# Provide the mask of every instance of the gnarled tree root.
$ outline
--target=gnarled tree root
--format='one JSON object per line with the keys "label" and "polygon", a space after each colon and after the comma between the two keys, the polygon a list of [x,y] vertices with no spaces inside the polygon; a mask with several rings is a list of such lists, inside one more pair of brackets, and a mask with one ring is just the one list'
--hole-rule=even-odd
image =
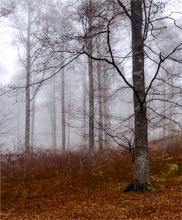
{"label": "gnarled tree root", "polygon": [[133,191],[138,192],[150,191],[150,192],[154,191],[154,187],[149,183],[142,183],[142,184],[138,181],[140,180],[134,180],[129,184],[128,185],[124,190],[122,191],[127,192]]}

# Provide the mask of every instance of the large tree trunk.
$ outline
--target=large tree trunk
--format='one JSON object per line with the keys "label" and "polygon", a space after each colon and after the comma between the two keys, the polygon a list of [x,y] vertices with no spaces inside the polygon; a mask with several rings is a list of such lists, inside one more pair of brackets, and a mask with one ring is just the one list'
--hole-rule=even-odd
{"label": "large tree trunk", "polygon": [[132,39],[132,49],[133,71],[133,75],[134,97],[134,104],[135,126],[135,149],[134,153],[135,165],[136,165],[134,175],[134,190],[137,191],[146,187],[144,186],[149,184],[149,169],[148,146],[147,122],[146,100],[145,99],[145,89],[144,66],[144,52],[143,48],[142,25],[142,1],[135,1],[131,0],[131,17]]}

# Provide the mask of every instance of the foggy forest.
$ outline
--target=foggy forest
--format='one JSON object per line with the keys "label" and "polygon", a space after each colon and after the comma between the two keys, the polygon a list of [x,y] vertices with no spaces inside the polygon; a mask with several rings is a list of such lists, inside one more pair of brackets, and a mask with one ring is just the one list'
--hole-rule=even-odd
{"label": "foggy forest", "polygon": [[182,2],[178,0],[173,1],[149,0],[0,0],[0,47],[1,51],[0,60],[0,143],[1,165],[1,208],[0,215],[2,219],[179,219],[182,214],[180,207],[182,200],[180,196],[181,186],[182,113]]}

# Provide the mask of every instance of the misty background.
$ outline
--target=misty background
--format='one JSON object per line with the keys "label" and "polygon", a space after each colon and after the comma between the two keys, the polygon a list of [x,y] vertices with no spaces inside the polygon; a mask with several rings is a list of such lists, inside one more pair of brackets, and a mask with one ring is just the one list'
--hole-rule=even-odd
{"label": "misty background", "polygon": [[[1,152],[23,152],[25,143],[26,119],[26,102],[27,50],[29,50],[30,62],[30,80],[29,84],[30,92],[30,144],[32,152],[38,148],[57,150],[61,152],[64,144],[65,150],[82,149],[87,149],[89,137],[88,133],[89,121],[89,91],[88,60],[85,54],[77,54],[83,44],[82,36],[85,34],[86,20],[80,11],[82,1],[61,1],[34,1],[17,1],[15,11],[7,17],[1,17],[0,24],[1,49],[0,66],[0,139]],[[113,68],[104,63],[100,64],[94,60],[93,64],[94,86],[94,126],[95,148],[100,149],[99,136],[101,134],[103,148],[107,149],[115,147],[119,148],[132,146],[134,141],[133,120],[133,94]],[[160,70],[157,78],[148,96],[148,112],[149,128],[148,133],[150,141],[164,139],[169,140],[160,147],[171,147],[175,139],[175,135],[181,134],[182,128],[182,99],[181,46],[173,57],[165,62]],[[160,52],[166,54],[182,41],[182,21],[181,17],[182,9],[180,1],[174,1],[170,3],[166,1],[164,6],[161,2],[158,9],[159,15],[155,15],[156,21],[160,16],[168,18],[154,22],[155,26],[148,39],[146,49],[146,63],[145,67],[146,79],[146,85],[148,86],[156,70]],[[129,32],[130,28],[126,19],[122,18],[119,25],[117,19],[112,25],[112,43],[114,54],[117,58],[120,66],[129,82],[132,82],[131,71],[131,37]],[[107,57],[104,40],[101,36],[101,46],[94,45],[94,53],[98,53],[96,48],[101,47]],[[113,9],[118,10],[114,4]]]}

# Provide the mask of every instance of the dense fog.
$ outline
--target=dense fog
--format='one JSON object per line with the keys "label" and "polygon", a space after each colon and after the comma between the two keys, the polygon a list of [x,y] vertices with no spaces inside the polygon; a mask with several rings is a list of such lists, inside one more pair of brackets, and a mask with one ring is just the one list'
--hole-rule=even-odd
{"label": "dense fog", "polygon": [[[94,113],[94,145],[96,149],[100,149],[102,141],[102,148],[131,148],[134,144],[134,114],[132,85],[133,85],[132,73],[131,30],[129,20],[115,1],[93,1],[95,5],[91,10],[92,23],[90,28],[89,18],[83,1],[65,1],[63,5],[61,1],[47,1],[34,0],[30,1],[17,1],[12,13],[6,16],[1,16],[0,31],[1,40],[0,75],[0,140],[1,152],[24,152],[27,137],[32,152],[40,148],[60,151],[64,150],[87,149],[89,141],[90,94],[93,93]],[[147,93],[146,97],[149,141],[170,137],[171,144],[174,137],[182,132],[182,52],[182,26],[180,2],[176,1],[172,3],[154,1],[150,12],[150,5],[146,5],[146,13],[150,13],[150,21],[144,28],[148,28],[145,38],[145,89]],[[91,91],[89,69],[92,68],[93,86]],[[88,44],[87,39],[92,38],[92,49],[91,54]],[[116,66],[109,64],[115,58]],[[94,57],[89,62],[89,55]],[[128,10],[128,3],[124,1]],[[119,75],[117,68],[121,71]]]}

